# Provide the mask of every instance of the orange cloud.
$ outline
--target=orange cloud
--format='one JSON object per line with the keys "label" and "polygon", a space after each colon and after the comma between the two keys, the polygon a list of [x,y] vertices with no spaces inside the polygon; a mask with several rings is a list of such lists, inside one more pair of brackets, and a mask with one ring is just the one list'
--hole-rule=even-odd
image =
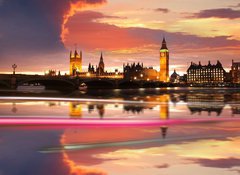
{"label": "orange cloud", "polygon": [[81,166],[75,163],[74,161],[70,160],[67,154],[67,153],[64,152],[63,155],[63,161],[67,167],[71,168],[70,169],[70,173],[73,175],[91,175],[89,174],[94,175],[107,175],[107,173],[99,169],[95,168],[91,168],[83,166]]}
{"label": "orange cloud", "polygon": [[72,1],[70,2],[70,6],[68,10],[63,16],[63,22],[61,28],[61,35],[60,35],[62,42],[64,42],[66,38],[66,36],[69,32],[67,27],[66,26],[67,23],[70,17],[74,16],[77,12],[88,9],[96,7],[106,3],[106,0],[78,0],[74,2]]}

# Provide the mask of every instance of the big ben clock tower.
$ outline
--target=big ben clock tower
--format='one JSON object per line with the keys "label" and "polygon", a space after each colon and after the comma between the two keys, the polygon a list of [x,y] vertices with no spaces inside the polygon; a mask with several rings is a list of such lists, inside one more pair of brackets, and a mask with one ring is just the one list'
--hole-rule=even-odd
{"label": "big ben clock tower", "polygon": [[160,48],[160,81],[165,82],[169,82],[169,51],[166,44],[165,38],[163,38],[161,50]]}

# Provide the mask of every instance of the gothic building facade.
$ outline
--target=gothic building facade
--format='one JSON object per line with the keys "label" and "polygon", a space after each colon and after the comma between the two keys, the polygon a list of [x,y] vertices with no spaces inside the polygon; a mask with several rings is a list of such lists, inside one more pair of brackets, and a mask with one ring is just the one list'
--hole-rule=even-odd
{"label": "gothic building facade", "polygon": [[75,76],[81,72],[82,72],[82,51],[81,51],[78,53],[76,49],[74,52],[70,51],[70,73],[69,71],[70,76]]}
{"label": "gothic building facade", "polygon": [[221,64],[218,60],[216,65],[210,63],[210,60],[208,64],[209,65],[201,65],[201,62],[198,63],[200,64],[196,64],[192,62],[191,63],[191,64],[187,71],[187,82],[193,84],[208,84],[223,83],[225,78],[225,74],[226,72],[223,68],[222,64]]}
{"label": "gothic building facade", "polygon": [[165,38],[163,38],[162,45],[160,51],[160,72],[159,77],[160,75],[160,81],[163,82],[169,82],[169,51],[167,47],[167,44]]}
{"label": "gothic building facade", "polygon": [[123,75],[125,79],[132,80],[146,80],[148,81],[153,80],[157,81],[159,78],[157,70],[156,70],[151,67],[145,67],[144,68],[143,63],[134,63],[130,64],[128,63],[123,65]]}
{"label": "gothic building facade", "polygon": [[105,65],[103,57],[103,56],[102,52],[100,58],[98,65],[97,64],[94,68],[94,65],[90,63],[89,62],[88,71],[86,72],[81,74],[80,76],[92,77],[92,78],[96,77],[101,78],[114,78],[116,79],[123,78],[123,74],[121,73],[116,69],[115,72],[109,72],[105,71]]}
{"label": "gothic building facade", "polygon": [[94,69],[94,64],[93,66],[90,62],[88,68],[88,73],[95,74],[101,76],[99,75],[104,75],[106,73],[104,69],[105,65],[103,60],[103,56],[101,52],[100,60],[98,66],[97,64],[95,68]]}

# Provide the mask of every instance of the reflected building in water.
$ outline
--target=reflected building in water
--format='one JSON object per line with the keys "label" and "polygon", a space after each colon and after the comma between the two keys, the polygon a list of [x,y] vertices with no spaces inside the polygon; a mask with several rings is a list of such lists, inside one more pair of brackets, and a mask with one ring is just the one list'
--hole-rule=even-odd
{"label": "reflected building in water", "polygon": [[70,117],[72,117],[81,118],[82,116],[82,104],[81,104],[77,102],[70,102],[69,104],[70,112],[69,113]]}
{"label": "reflected building in water", "polygon": [[[165,95],[160,95],[159,98],[159,102],[161,103],[160,106],[160,119],[165,120],[169,119],[169,105],[170,95],[168,94],[163,94]],[[164,125],[166,126],[162,126],[160,127],[162,135],[162,138],[165,138],[167,134],[168,126]]]}
{"label": "reflected building in water", "polygon": [[232,116],[239,115],[240,115],[240,104],[230,104],[232,112]]}
{"label": "reflected building in water", "polygon": [[186,95],[186,98],[187,106],[191,113],[192,114],[198,113],[200,116],[202,112],[208,112],[209,117],[213,111],[218,116],[220,116],[225,106],[225,101],[224,94],[219,94],[221,93],[216,94],[200,93],[190,93]]}
{"label": "reflected building in water", "polygon": [[82,104],[78,102],[70,102],[69,105],[70,112],[69,113],[70,117],[76,117],[81,118],[82,116],[82,107],[83,105],[87,105],[88,111],[88,113],[90,113],[94,111],[95,108],[98,112],[99,117],[102,118],[103,118],[105,113],[105,109],[104,104]]}
{"label": "reflected building in water", "polygon": [[14,102],[12,103],[12,107],[11,111],[14,113],[18,112],[17,111],[16,103]]}
{"label": "reflected building in water", "polygon": [[161,95],[160,94],[159,99],[158,101],[162,104],[160,104],[160,118],[163,119],[168,119],[169,117],[169,101],[170,97],[169,94],[163,94],[165,95]]}
{"label": "reflected building in water", "polygon": [[96,107],[97,110],[100,118],[103,118],[105,113],[105,109],[104,104],[97,104]]}
{"label": "reflected building in water", "polygon": [[144,109],[147,109],[143,106],[137,105],[124,105],[123,108],[124,113],[126,111],[128,114],[130,112],[134,114],[138,114],[143,113]]}

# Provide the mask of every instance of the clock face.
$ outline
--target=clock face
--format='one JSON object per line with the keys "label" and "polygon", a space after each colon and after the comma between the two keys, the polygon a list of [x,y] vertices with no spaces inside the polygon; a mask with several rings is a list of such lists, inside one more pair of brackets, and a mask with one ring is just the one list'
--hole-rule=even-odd
{"label": "clock face", "polygon": [[165,56],[165,52],[164,54],[162,51],[161,56]]}

